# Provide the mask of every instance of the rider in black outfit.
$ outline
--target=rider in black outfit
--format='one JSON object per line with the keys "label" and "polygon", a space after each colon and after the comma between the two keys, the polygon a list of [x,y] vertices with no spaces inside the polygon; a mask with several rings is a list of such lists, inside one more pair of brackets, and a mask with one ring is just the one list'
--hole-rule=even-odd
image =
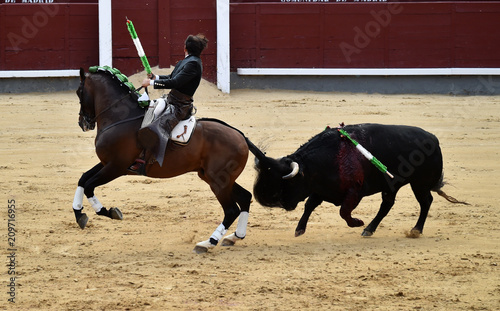
{"label": "rider in black outfit", "polygon": [[201,53],[206,47],[208,41],[204,35],[198,34],[197,36],[189,35],[185,41],[185,58],[177,63],[174,69],[170,75],[158,76],[151,74],[142,83],[142,87],[152,86],[156,89],[171,89],[167,98],[167,106],[170,104],[173,108],[173,112],[168,109],[149,125],[142,128],[138,131],[138,139],[141,146],[145,148],[144,159],[137,159],[130,169],[141,174],[145,174],[145,166],[153,154],[161,166],[162,164],[166,146],[172,130],[180,121],[191,117],[193,106],[193,96],[200,83],[203,69],[200,57]]}

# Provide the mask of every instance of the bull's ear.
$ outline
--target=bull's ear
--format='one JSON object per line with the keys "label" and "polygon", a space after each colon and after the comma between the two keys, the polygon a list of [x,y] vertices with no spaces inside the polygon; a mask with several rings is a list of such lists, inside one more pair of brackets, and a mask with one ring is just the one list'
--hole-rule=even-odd
{"label": "bull's ear", "polygon": [[83,68],[80,68],[80,81],[84,81],[85,79],[85,72]]}

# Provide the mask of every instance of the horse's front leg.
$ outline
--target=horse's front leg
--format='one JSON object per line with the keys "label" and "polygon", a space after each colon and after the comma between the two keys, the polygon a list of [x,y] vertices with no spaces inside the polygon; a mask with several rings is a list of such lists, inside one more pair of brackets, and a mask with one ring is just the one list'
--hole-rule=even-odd
{"label": "horse's front leg", "polygon": [[82,212],[83,208],[83,204],[84,188],[86,182],[104,167],[102,163],[99,163],[82,175],[78,182],[78,186],[75,192],[73,203],[73,210],[75,214],[76,220],[81,229],[84,229],[88,221],[88,216]]}
{"label": "horse's front leg", "polygon": [[109,218],[122,220],[123,218],[121,211],[117,208],[112,208],[108,210],[103,206],[94,194],[94,189],[99,186],[109,182],[122,175],[121,170],[117,169],[110,164],[104,166],[101,162],[82,175],[78,183],[78,186],[75,192],[73,204],[73,208],[76,218],[76,220],[82,230],[84,229],[88,221],[88,216],[84,213],[82,213],[83,205],[83,195],[85,194],[89,202],[97,214],[109,217]]}

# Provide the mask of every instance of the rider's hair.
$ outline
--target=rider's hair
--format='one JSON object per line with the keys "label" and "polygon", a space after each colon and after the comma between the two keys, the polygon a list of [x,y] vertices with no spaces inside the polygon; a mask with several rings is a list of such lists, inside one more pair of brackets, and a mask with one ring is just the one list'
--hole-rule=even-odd
{"label": "rider's hair", "polygon": [[185,47],[189,54],[192,55],[200,57],[202,51],[206,48],[208,41],[208,39],[202,34],[197,34],[196,36],[194,35],[190,35],[186,38],[185,43]]}

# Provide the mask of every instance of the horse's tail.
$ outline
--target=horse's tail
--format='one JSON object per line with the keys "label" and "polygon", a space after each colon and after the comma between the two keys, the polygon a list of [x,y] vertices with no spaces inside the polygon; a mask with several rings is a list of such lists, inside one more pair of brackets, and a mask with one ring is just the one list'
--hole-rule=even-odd
{"label": "horse's tail", "polygon": [[448,195],[443,191],[441,189],[445,184],[443,180],[443,175],[445,174],[442,174],[440,179],[437,184],[432,190],[433,191],[434,191],[439,195],[443,197],[448,201],[455,204],[459,204],[470,205],[470,204],[464,201],[460,201],[451,196]]}
{"label": "horse's tail", "polygon": [[246,141],[250,151],[254,154],[257,159],[261,159],[265,157],[265,154],[247,138],[243,132],[242,132],[238,129],[232,126],[221,120],[213,118],[200,118],[199,121],[203,121],[216,122],[235,130],[236,131],[242,135]]}

